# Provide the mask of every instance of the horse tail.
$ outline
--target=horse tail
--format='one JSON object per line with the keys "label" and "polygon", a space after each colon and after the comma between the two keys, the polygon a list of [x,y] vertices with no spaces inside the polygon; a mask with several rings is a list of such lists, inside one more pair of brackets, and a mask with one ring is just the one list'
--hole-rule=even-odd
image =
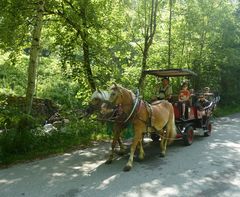
{"label": "horse tail", "polygon": [[168,132],[168,145],[172,143],[174,140],[177,134],[176,131],[175,120],[174,111],[172,106],[171,104],[172,109],[170,111],[168,125],[167,124]]}

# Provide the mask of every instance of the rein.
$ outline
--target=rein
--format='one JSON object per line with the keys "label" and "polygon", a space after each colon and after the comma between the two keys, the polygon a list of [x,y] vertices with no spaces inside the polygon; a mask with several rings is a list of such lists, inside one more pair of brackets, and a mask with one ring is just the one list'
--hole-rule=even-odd
{"label": "rein", "polygon": [[107,118],[97,118],[96,120],[104,121],[109,122],[116,122],[120,123],[124,121],[117,120],[120,116],[121,118],[120,114],[119,116],[120,106],[117,106],[112,112],[110,116]]}

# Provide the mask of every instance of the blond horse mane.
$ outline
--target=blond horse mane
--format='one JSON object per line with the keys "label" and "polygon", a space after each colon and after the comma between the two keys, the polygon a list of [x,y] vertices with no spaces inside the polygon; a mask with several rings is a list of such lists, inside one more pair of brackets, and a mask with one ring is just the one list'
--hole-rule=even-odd
{"label": "blond horse mane", "polygon": [[101,90],[97,90],[92,94],[91,99],[91,100],[95,99],[99,99],[103,101],[108,101],[109,99],[109,95],[110,97],[109,92]]}

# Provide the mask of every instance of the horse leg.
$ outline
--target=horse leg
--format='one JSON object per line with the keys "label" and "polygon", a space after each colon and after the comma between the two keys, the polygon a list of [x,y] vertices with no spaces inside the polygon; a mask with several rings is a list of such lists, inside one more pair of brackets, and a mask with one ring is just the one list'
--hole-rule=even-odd
{"label": "horse leg", "polygon": [[176,136],[177,132],[176,134],[176,129],[174,115],[170,120],[167,125],[167,139],[168,137],[167,142],[168,146],[170,144],[175,140]]}
{"label": "horse leg", "polygon": [[135,133],[133,141],[131,145],[130,152],[129,160],[128,161],[126,165],[123,170],[126,171],[127,171],[131,170],[133,162],[134,152],[135,154],[136,146],[137,146],[140,141],[141,143],[142,137],[142,133],[138,131],[135,131]]}
{"label": "horse leg", "polygon": [[122,155],[126,153],[126,148],[123,144],[121,137],[119,135],[118,142],[120,148],[119,155]]}
{"label": "horse leg", "polygon": [[163,130],[162,135],[163,136],[160,143],[161,143],[161,151],[160,156],[163,157],[164,157],[166,153],[167,145],[169,144],[175,139],[176,133],[174,121],[174,117],[173,116],[171,121],[170,119],[166,126],[166,131],[164,132]]}
{"label": "horse leg", "polygon": [[113,133],[114,133],[112,142],[111,146],[111,150],[109,156],[109,157],[105,163],[107,164],[111,164],[113,160],[114,156],[115,148],[118,141],[120,137],[121,130],[119,129],[115,129],[117,128],[113,129]]}
{"label": "horse leg", "polygon": [[167,136],[163,135],[160,142],[160,146],[161,152],[160,153],[160,157],[165,157],[166,152],[167,140],[164,138]]}
{"label": "horse leg", "polygon": [[143,149],[142,140],[140,140],[139,143],[139,159],[142,160],[144,159],[145,154]]}
{"label": "horse leg", "polygon": [[163,128],[160,132],[161,139],[160,142],[160,148],[161,152],[160,153],[160,157],[165,157],[166,151],[167,142],[166,137],[166,128]]}
{"label": "horse leg", "polygon": [[114,152],[117,141],[115,138],[114,138],[111,145],[111,150],[109,154],[109,156],[106,162],[104,163],[108,164],[111,164],[113,160],[114,156]]}
{"label": "horse leg", "polygon": [[121,136],[121,133],[123,129],[120,125],[115,129],[118,130],[117,137],[117,141],[119,145],[120,149],[119,153],[117,154],[122,155],[126,153],[126,148],[123,143]]}

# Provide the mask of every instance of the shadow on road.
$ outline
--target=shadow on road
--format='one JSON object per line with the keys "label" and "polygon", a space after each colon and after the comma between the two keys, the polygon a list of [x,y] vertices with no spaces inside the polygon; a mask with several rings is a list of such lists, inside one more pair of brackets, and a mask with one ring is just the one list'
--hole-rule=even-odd
{"label": "shadow on road", "polygon": [[104,164],[111,143],[104,142],[88,149],[65,154],[57,157],[22,165],[15,166],[11,168],[0,171],[0,183],[1,197],[27,196],[32,197],[36,196],[73,197],[78,196],[89,197],[132,196],[217,196],[229,196],[229,194],[239,194],[240,190],[239,181],[240,173],[239,169],[240,155],[240,131],[239,133],[240,119],[238,117],[232,117],[220,118],[215,121],[213,133],[211,137],[205,137],[195,136],[194,143],[190,146],[184,146],[182,141],[178,141],[169,146],[167,150],[167,154],[165,158],[159,158],[160,148],[159,143],[155,143],[147,140],[144,142],[145,158],[143,161],[139,161],[136,156],[133,168],[130,172],[123,172],[122,170],[128,159],[128,155],[117,157],[111,165]]}

